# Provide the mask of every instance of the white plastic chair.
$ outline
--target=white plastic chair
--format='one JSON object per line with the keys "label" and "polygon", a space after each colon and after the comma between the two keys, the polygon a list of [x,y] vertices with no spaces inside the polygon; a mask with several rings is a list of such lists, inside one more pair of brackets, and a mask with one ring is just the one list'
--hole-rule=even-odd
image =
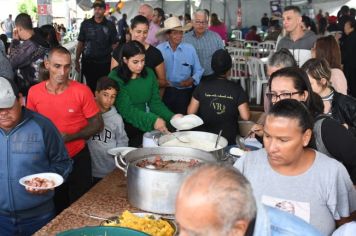
{"label": "white plastic chair", "polygon": [[246,92],[246,79],[248,79],[248,72],[247,68],[246,59],[243,55],[234,55],[236,56],[232,56],[232,66],[231,73],[229,78],[230,80],[235,82],[240,81],[241,86]]}
{"label": "white plastic chair", "polygon": [[232,38],[234,39],[232,40],[241,40],[242,38],[242,31],[238,30],[232,30],[231,37]]}
{"label": "white plastic chair", "polygon": [[273,51],[274,53],[274,51],[276,47],[276,42],[274,41],[266,41],[262,42],[258,44],[258,48],[259,56],[261,57],[265,57],[269,56]]}
{"label": "white plastic chair", "polygon": [[241,48],[230,47],[226,47],[226,48],[228,52],[232,57],[233,59],[238,56],[239,56],[243,57],[245,54],[245,50]]}
{"label": "white plastic chair", "polygon": [[[256,104],[260,104],[263,90],[262,91],[263,85],[268,83],[268,80],[265,73],[264,63],[259,58],[255,57],[250,57],[248,61],[247,61],[250,78],[249,91],[250,101],[252,97],[254,97],[255,91],[256,93]],[[256,85],[256,86],[253,85],[257,84]]]}
{"label": "white plastic chair", "polygon": [[243,39],[239,39],[237,40],[231,41],[227,43],[228,45],[229,46],[237,48],[243,48],[244,46],[244,44],[245,40]]}
{"label": "white plastic chair", "polygon": [[251,47],[257,47],[259,43],[258,41],[250,40],[245,40],[244,43],[244,48]]}

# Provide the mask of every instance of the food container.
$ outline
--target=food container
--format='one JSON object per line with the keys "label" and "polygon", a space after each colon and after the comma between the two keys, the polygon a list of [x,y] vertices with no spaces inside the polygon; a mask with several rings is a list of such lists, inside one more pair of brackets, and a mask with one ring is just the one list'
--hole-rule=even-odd
{"label": "food container", "polygon": [[[199,149],[205,151],[208,149],[204,150],[199,145],[205,143],[210,145],[213,150],[215,145],[218,135],[213,133],[198,131],[182,131],[180,132],[174,132],[175,136],[168,134],[159,137],[157,142],[159,146],[163,146],[166,147],[171,145],[168,142],[172,143],[172,146],[177,145],[182,146]],[[214,150],[208,151],[214,155],[217,161],[222,161],[226,160],[224,149],[228,145],[228,141],[222,135],[218,143],[218,148]],[[190,143],[182,143],[174,137],[176,136],[181,137],[182,140],[193,141]],[[173,144],[172,140],[176,140]]]}
{"label": "food container", "polygon": [[193,159],[203,163],[216,163],[216,158],[210,153],[193,148],[171,147],[159,147],[155,148],[142,148],[129,152],[125,157],[119,156],[114,157],[118,168],[125,172],[127,178],[128,200],[132,206],[136,207],[145,211],[163,214],[175,214],[175,202],[177,193],[182,182],[186,175],[191,169],[180,172],[152,169],[143,168],[136,165],[139,161],[147,159],[155,159],[158,155],[164,160],[178,160],[189,161]]}
{"label": "food container", "polygon": [[155,130],[153,131],[144,133],[143,137],[143,141],[142,145],[144,148],[147,147],[158,147],[158,146],[155,140],[156,136],[160,136],[162,134],[159,131]]}
{"label": "food container", "polygon": [[148,236],[148,234],[128,228],[120,227],[97,226],[96,226],[91,226],[93,227],[86,227],[75,229],[73,229],[59,233],[57,236],[78,236],[82,235],[99,236],[107,235],[107,236],[111,235],[130,236]]}

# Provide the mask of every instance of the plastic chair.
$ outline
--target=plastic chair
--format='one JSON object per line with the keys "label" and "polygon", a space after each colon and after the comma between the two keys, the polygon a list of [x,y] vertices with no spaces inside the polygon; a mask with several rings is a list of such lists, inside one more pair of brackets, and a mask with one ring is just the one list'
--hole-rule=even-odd
{"label": "plastic chair", "polygon": [[244,41],[244,39],[241,39],[237,40],[231,41],[227,43],[229,45],[227,46],[238,48],[243,48],[244,46],[245,39]]}
{"label": "plastic chair", "polygon": [[[256,91],[256,104],[260,105],[263,89],[262,91],[263,85],[268,83],[268,80],[265,74],[265,72],[264,63],[259,58],[255,57],[250,57],[248,61],[247,60],[249,75],[250,73],[250,84],[249,88],[250,92],[249,91],[250,99],[254,96],[254,92]],[[256,84],[256,90],[255,91],[254,89],[254,84]]]}
{"label": "plastic chair", "polygon": [[240,81],[242,89],[243,88],[246,92],[246,78],[247,80],[249,76],[247,68],[246,59],[243,55],[234,55],[236,56],[232,56],[232,66],[231,73],[229,79],[232,81],[236,81],[234,82]]}
{"label": "plastic chair", "polygon": [[266,42],[262,42],[258,44],[258,47],[259,57],[266,57],[268,56],[275,50],[276,46],[276,42],[274,41],[264,41]]}
{"label": "plastic chair", "polygon": [[245,40],[244,43],[244,48],[253,47],[257,47],[259,43],[258,41],[250,40]]}
{"label": "plastic chair", "polygon": [[233,40],[241,40],[242,38],[242,31],[238,30],[232,30],[231,37]]}
{"label": "plastic chair", "polygon": [[241,56],[242,58],[245,54],[245,50],[240,48],[230,47],[226,47],[226,48],[228,52],[232,57],[234,60],[234,57]]}

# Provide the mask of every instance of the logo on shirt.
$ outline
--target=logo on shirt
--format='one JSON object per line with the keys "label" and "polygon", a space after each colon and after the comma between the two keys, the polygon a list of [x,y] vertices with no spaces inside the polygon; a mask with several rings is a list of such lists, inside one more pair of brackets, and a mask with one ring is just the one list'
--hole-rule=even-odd
{"label": "logo on shirt", "polygon": [[269,206],[277,208],[281,210],[292,214],[299,217],[300,218],[309,223],[310,223],[310,203],[308,202],[303,202],[287,199],[283,199],[265,195],[263,195],[262,198],[262,203]]}
{"label": "logo on shirt", "polygon": [[74,109],[70,108],[68,110],[69,113],[74,113],[76,111]]}
{"label": "logo on shirt", "polygon": [[102,142],[107,143],[107,141],[112,139],[112,132],[109,130],[105,128],[101,133],[98,133],[92,136],[92,140],[95,141],[97,140],[98,141]]}
{"label": "logo on shirt", "polygon": [[218,101],[220,100],[218,98],[214,98],[210,103],[210,105],[213,109],[217,115],[220,115],[225,113],[226,112],[226,108],[225,104],[222,104],[222,103]]}

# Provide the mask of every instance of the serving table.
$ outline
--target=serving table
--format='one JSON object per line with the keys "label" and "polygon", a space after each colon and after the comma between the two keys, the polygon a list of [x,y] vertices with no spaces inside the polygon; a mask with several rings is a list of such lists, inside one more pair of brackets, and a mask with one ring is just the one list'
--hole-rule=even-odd
{"label": "serving table", "polygon": [[98,226],[102,220],[91,218],[89,215],[107,218],[120,214],[125,210],[129,210],[134,212],[141,211],[131,206],[127,199],[127,191],[126,178],[123,172],[117,169],[110,174],[92,188],[84,195],[61,213],[41,229],[34,234],[36,236],[48,236],[55,235],[60,232],[76,228],[80,228],[86,226]]}

